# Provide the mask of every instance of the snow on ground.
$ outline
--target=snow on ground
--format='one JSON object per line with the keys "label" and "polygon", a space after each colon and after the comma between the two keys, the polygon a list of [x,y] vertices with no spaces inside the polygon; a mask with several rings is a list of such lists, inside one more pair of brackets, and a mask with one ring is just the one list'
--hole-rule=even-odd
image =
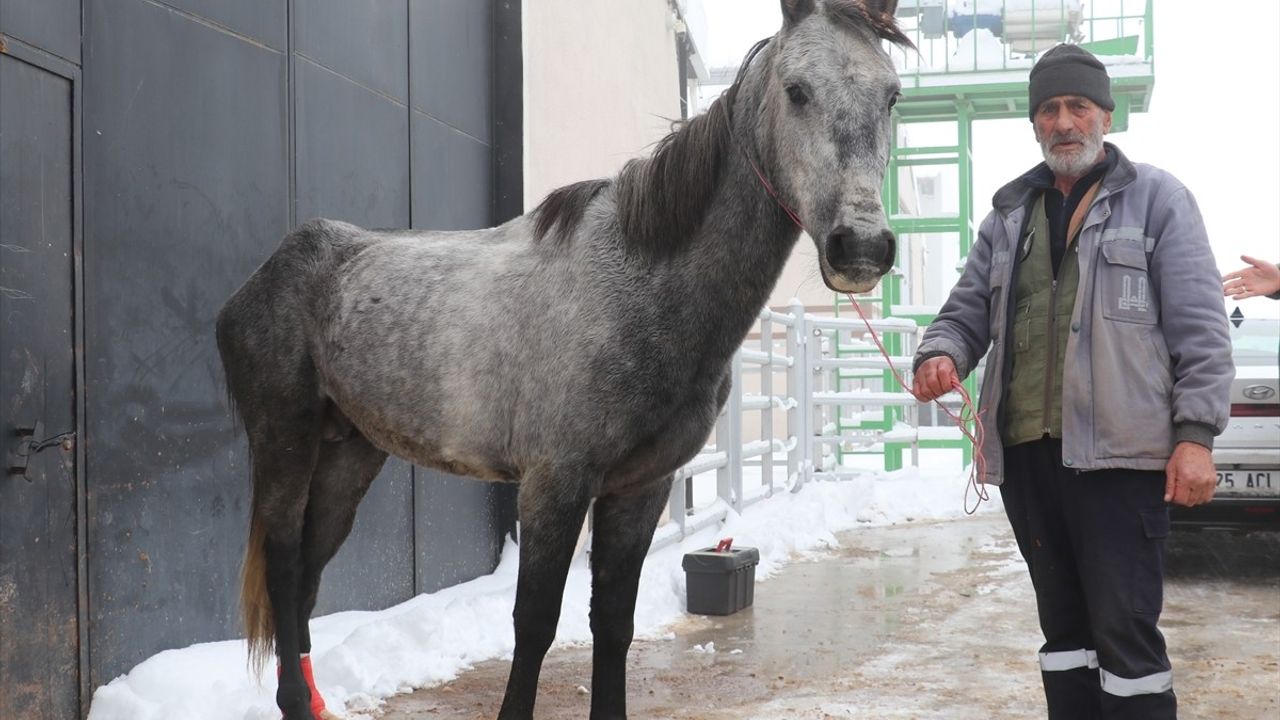
{"label": "snow on ground", "polygon": [[[493,574],[410,600],[381,612],[345,612],[312,619],[313,661],[317,682],[330,708],[354,718],[371,717],[385,697],[453,679],[477,661],[510,657],[514,644],[511,620],[517,573],[517,548],[509,542]],[[733,537],[735,546],[757,546],[761,557],[755,576],[759,583],[798,555],[837,546],[836,533],[858,526],[962,516],[966,476],[952,463],[933,463],[950,469],[922,472],[913,468],[891,473],[870,471],[850,481],[811,483],[795,494],[783,490],[749,507],[742,516],[731,512],[722,526],[709,528],[649,555],[643,571],[635,620],[637,638],[660,638],[669,634],[668,626],[684,615],[685,579],[680,560],[685,552],[708,547],[723,537]],[[159,653],[95,691],[89,720],[276,720],[274,673],[269,671],[259,680],[249,674],[243,640],[201,644]],[[579,552],[570,569],[556,643],[590,642],[588,619],[590,574],[585,553]],[[714,473],[695,479],[695,488],[714,484]],[[980,513],[1000,506],[995,493]]]}

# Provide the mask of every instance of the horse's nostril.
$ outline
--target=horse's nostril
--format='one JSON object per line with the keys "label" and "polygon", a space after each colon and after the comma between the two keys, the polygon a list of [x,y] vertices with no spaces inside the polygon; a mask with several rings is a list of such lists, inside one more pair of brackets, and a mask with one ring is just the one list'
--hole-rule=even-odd
{"label": "horse's nostril", "polygon": [[852,229],[846,226],[839,226],[828,235],[826,247],[828,263],[834,268],[838,268],[848,265],[857,255],[855,237]]}
{"label": "horse's nostril", "polygon": [[896,239],[892,231],[886,229],[881,231],[878,238],[879,242],[883,244],[883,254],[881,257],[882,266],[886,268],[892,267],[896,259]]}
{"label": "horse's nostril", "polygon": [[839,269],[858,263],[872,264],[882,269],[892,266],[896,256],[896,240],[891,230],[885,229],[870,236],[859,239],[851,227],[839,226],[828,235],[826,246],[827,261],[832,268]]}

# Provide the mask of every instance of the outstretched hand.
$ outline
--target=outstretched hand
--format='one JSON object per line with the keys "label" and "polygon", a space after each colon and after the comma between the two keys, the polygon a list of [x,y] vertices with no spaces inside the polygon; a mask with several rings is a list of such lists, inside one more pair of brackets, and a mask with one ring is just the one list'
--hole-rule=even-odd
{"label": "outstretched hand", "polygon": [[913,380],[913,393],[920,402],[929,402],[949,392],[959,380],[958,374],[953,361],[949,356],[939,355],[925,360],[915,372]]}
{"label": "outstretched hand", "polygon": [[1223,275],[1224,295],[1236,300],[1259,296],[1268,296],[1280,292],[1280,267],[1270,262],[1244,255],[1240,258],[1247,263],[1247,267]]}
{"label": "outstretched hand", "polygon": [[1177,444],[1166,466],[1166,485],[1164,501],[1189,507],[1206,503],[1211,500],[1215,492],[1217,475],[1210,450],[1202,445],[1184,441]]}

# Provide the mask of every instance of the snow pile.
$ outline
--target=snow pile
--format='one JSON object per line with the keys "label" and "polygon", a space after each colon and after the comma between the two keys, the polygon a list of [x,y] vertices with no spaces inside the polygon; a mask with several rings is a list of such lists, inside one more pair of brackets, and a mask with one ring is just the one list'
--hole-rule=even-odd
{"label": "snow pile", "polygon": [[[313,661],[316,680],[330,708],[353,718],[367,717],[387,696],[450,680],[478,661],[510,657],[514,646],[511,618],[517,574],[517,549],[509,543],[495,572],[474,581],[415,598],[382,612],[348,612],[312,619]],[[812,483],[796,495],[783,491],[750,507],[743,516],[731,513],[720,528],[710,528],[650,555],[643,570],[635,620],[637,637],[655,639],[671,636],[667,626],[684,615],[685,579],[680,560],[685,552],[711,546],[721,537],[733,536],[735,545],[758,547],[761,558],[755,574],[758,582],[772,576],[796,555],[838,546],[835,533],[862,525],[960,516],[963,511],[964,475],[950,471],[943,475],[922,474],[914,468],[892,473],[870,473],[848,481]],[[245,642],[228,640],[159,653],[108,684],[96,689],[89,720],[276,720],[274,672],[267,672],[259,683],[247,670]],[[585,554],[580,553],[570,569],[557,636],[557,644],[589,643],[590,574]]]}

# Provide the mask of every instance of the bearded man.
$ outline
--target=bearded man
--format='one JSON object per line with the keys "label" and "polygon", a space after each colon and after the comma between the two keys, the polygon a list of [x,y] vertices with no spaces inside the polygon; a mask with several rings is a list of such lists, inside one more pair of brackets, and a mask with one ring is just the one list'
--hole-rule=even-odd
{"label": "bearded man", "polygon": [[1045,640],[1039,655],[1049,719],[1175,719],[1176,699],[1164,638],[1156,626],[1162,608],[1164,544],[1169,530],[1168,503],[1195,506],[1210,500],[1217,484],[1211,446],[1229,419],[1229,387],[1234,374],[1221,282],[1198,208],[1189,190],[1166,171],[1132,162],[1102,136],[1110,130],[1114,103],[1105,66],[1079,46],[1060,45],[1044,53],[1029,74],[1029,113],[1045,161],[998,191],[958,282],[923,339],[915,359],[914,393],[925,402],[945,393],[971,372],[990,347],[979,403],[987,429],[982,450],[988,464],[984,482],[997,485],[1019,549],[1029,568]]}

